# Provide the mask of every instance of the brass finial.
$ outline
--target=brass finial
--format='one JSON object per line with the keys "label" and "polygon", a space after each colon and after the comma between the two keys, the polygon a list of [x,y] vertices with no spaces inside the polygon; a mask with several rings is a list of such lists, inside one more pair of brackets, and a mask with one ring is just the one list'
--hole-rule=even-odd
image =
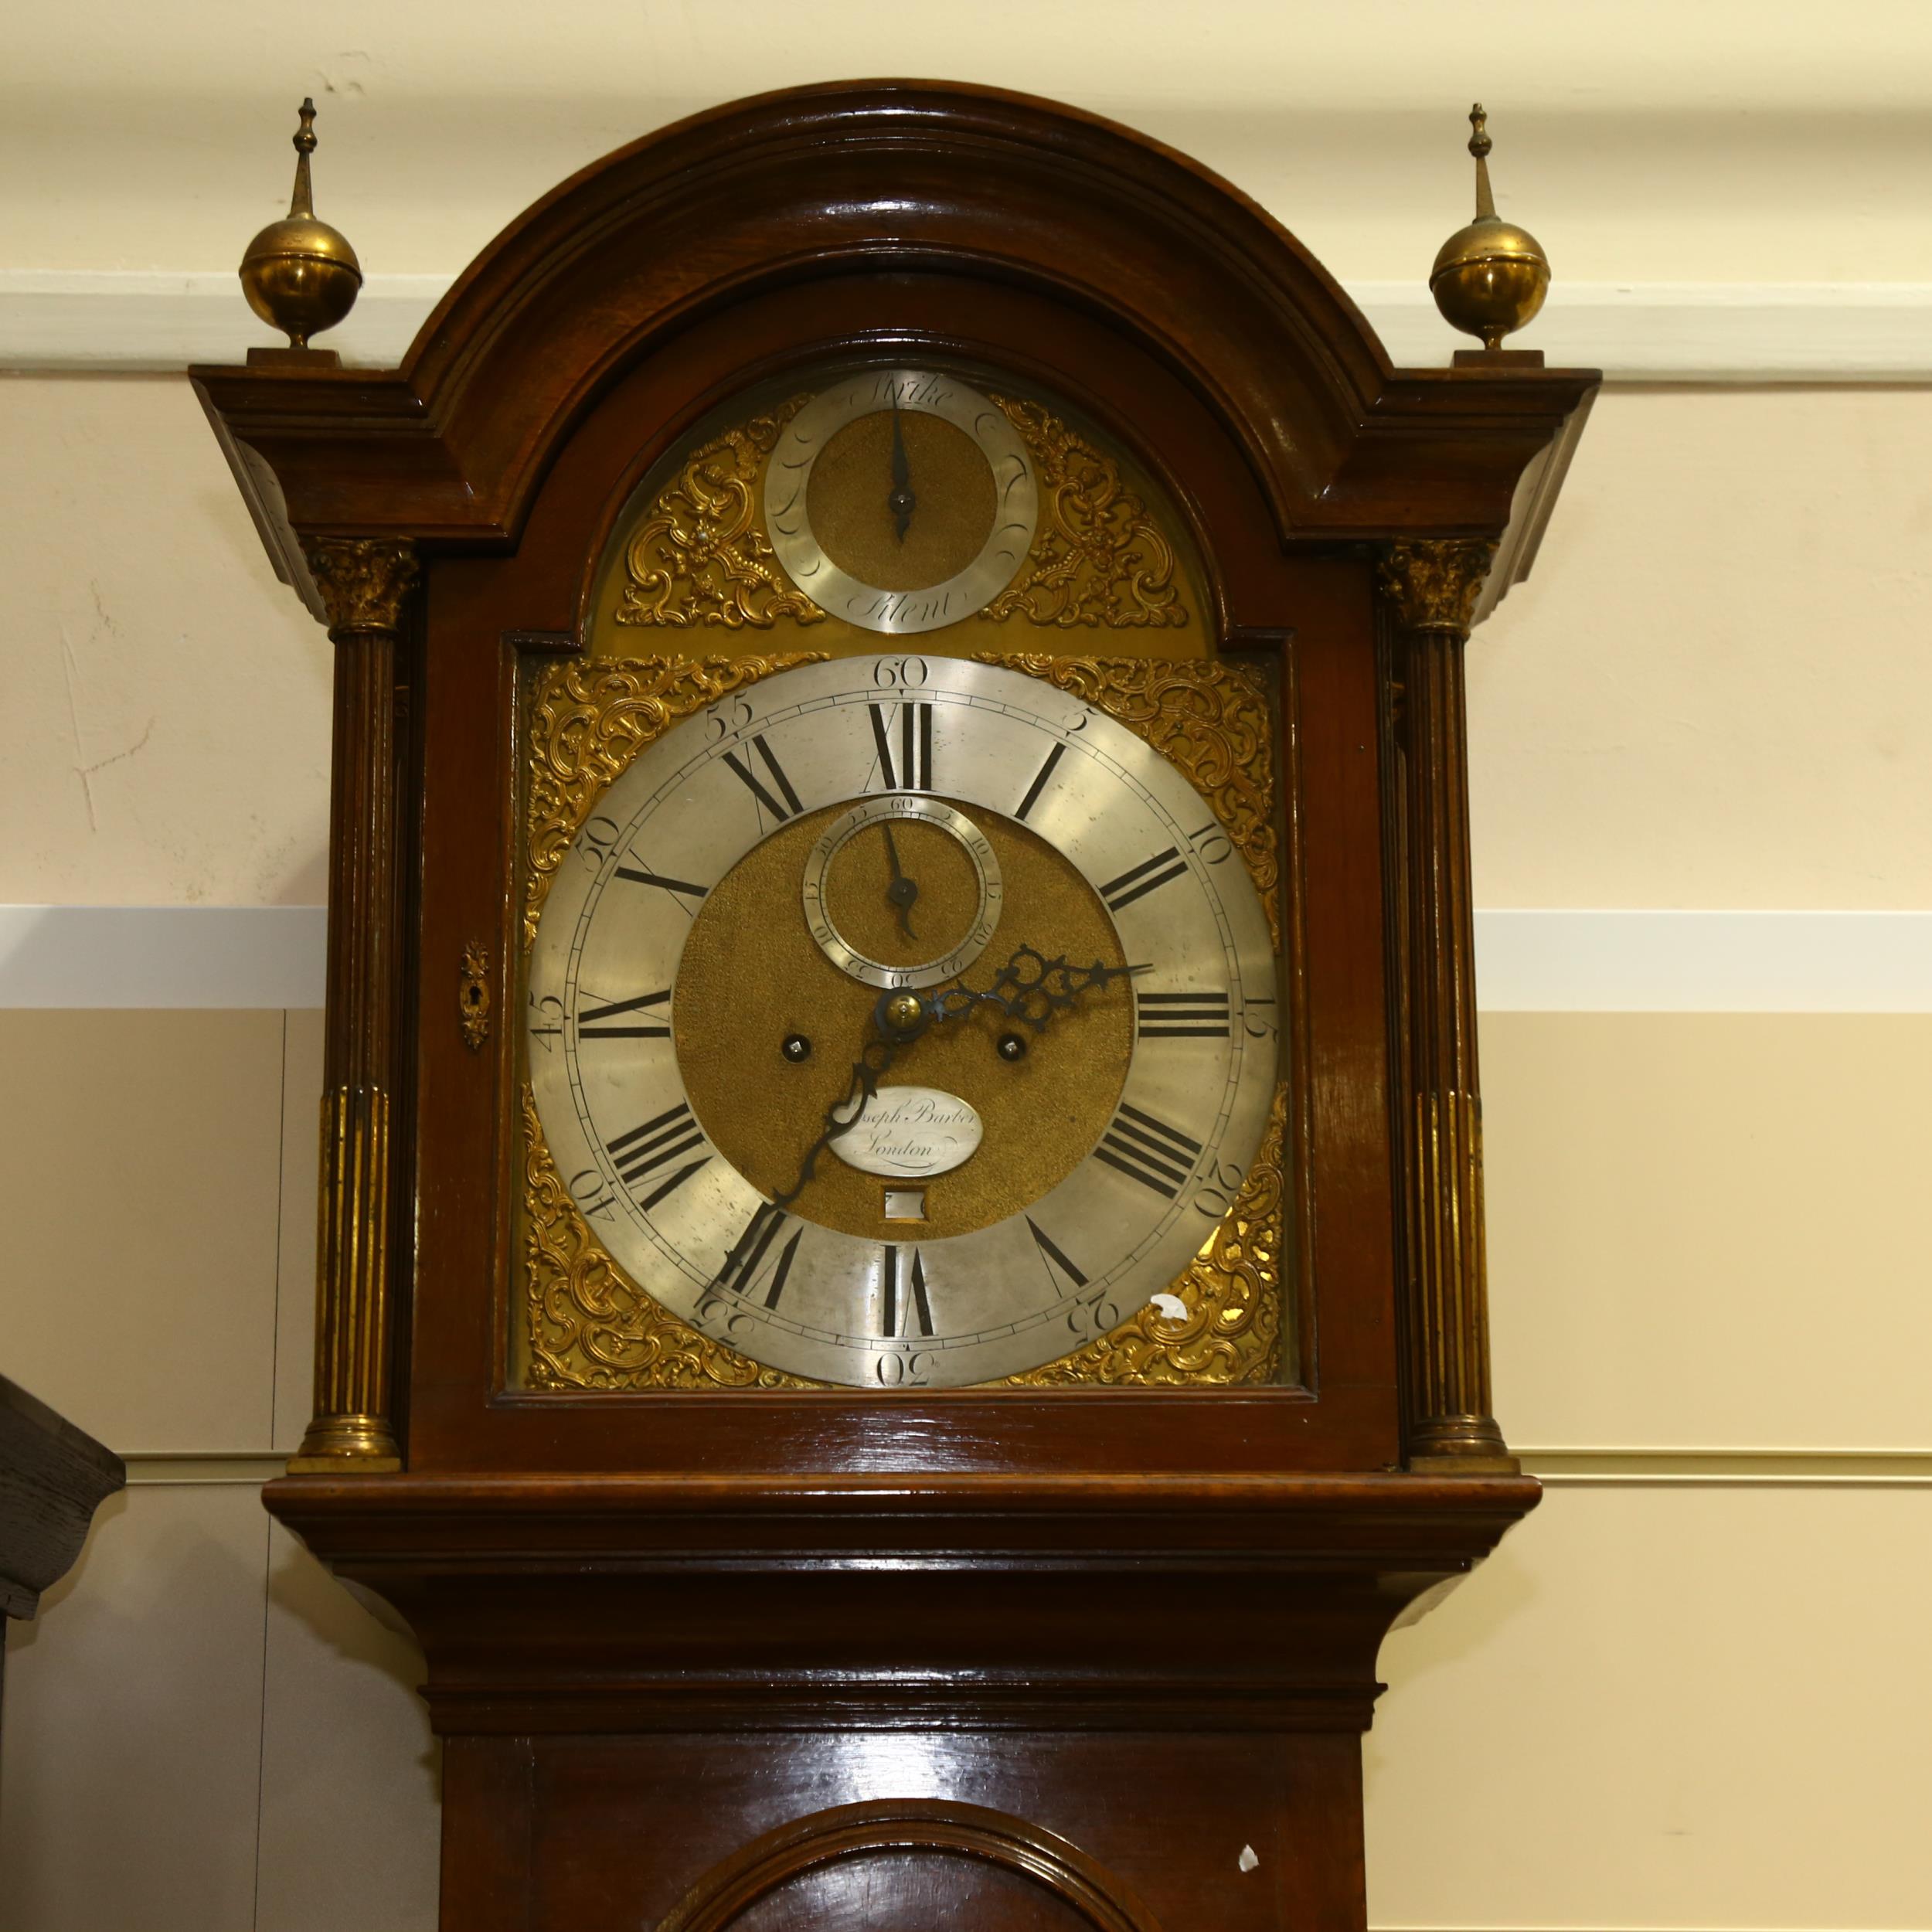
{"label": "brass finial", "polygon": [[1430,276],[1430,289],[1440,312],[1454,328],[1481,338],[1487,354],[1497,355],[1505,336],[1525,326],[1540,311],[1549,284],[1550,265],[1539,244],[1526,230],[1497,216],[1487,162],[1494,145],[1487,131],[1485,111],[1479,102],[1469,112],[1472,134],[1468,145],[1477,169],[1475,219],[1448,239],[1437,257]]}
{"label": "brass finial", "polygon": [[351,311],[362,277],[355,253],[344,236],[314,216],[310,157],[317,145],[313,99],[304,99],[293,143],[298,156],[288,216],[261,230],[249,246],[238,273],[249,304],[262,319],[287,334],[294,349],[305,350],[311,335],[335,325]]}

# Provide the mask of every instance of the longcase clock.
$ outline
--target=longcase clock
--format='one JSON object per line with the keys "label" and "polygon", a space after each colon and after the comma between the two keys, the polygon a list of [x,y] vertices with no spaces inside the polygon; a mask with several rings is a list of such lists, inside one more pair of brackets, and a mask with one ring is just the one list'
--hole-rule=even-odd
{"label": "longcase clock", "polygon": [[1403,372],[1295,240],[1220,180],[1130,132],[1039,100],[896,82],[807,90],[732,105],[622,150],[560,187],[478,257],[393,372],[288,350],[195,377],[281,573],[330,628],[338,664],[315,1421],[268,1506],[340,1572],[388,1596],[421,1637],[445,1764],[443,1923],[454,1929],[866,1926],[1348,1927],[1363,1923],[1359,1757],[1380,1637],[1405,1603],[1473,1564],[1535,1500],[1489,1412],[1464,784],[1461,655],[1471,624],[1527,566],[1597,379],[1505,353]]}

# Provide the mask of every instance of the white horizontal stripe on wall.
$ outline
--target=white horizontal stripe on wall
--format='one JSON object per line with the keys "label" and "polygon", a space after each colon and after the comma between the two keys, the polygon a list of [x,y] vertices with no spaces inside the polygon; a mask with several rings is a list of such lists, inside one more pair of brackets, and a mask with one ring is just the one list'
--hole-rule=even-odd
{"label": "white horizontal stripe on wall", "polygon": [[[1542,351],[1550,366],[1600,367],[1612,381],[1720,383],[1932,381],[1932,283],[1567,283],[1557,279],[1543,313],[1517,342]],[[177,371],[192,362],[240,362],[249,346],[279,340],[251,315],[230,272],[0,270],[0,369]],[[394,367],[450,282],[442,275],[371,275],[352,316],[322,340],[353,366]],[[1436,312],[1420,269],[1416,281],[1359,283],[1349,289],[1398,366],[1440,366],[1471,341],[1452,332]]]}
{"label": "white horizontal stripe on wall", "polygon": [[[1488,1011],[1932,1012],[1932,912],[1548,910],[1477,912],[1478,1005]],[[101,907],[0,906],[0,1008],[315,1008],[323,1002],[325,913],[316,907]]]}
{"label": "white horizontal stripe on wall", "polygon": [[314,1009],[324,1004],[326,919],[321,907],[154,907],[0,906],[0,1008],[106,1008]]}
{"label": "white horizontal stripe on wall", "polygon": [[1506,910],[1476,913],[1478,1004],[1491,1011],[1920,1012],[1932,1011],[1932,913],[1888,911]]}

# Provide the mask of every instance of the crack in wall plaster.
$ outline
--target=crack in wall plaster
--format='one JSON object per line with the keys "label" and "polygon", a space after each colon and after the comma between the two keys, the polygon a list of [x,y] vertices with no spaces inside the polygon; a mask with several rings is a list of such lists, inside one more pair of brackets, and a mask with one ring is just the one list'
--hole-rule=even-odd
{"label": "crack in wall plaster", "polygon": [[[99,825],[92,781],[96,774],[111,766],[132,758],[147,747],[158,719],[151,713],[138,739],[122,750],[98,760],[86,763],[86,749],[78,713],[77,686],[78,665],[64,620],[56,620],[60,637],[64,687],[71,731],[78,762],[71,769],[80,781],[90,833],[98,833]],[[100,616],[111,631],[113,624],[103,608]],[[95,593],[97,607],[100,608],[97,589]]]}

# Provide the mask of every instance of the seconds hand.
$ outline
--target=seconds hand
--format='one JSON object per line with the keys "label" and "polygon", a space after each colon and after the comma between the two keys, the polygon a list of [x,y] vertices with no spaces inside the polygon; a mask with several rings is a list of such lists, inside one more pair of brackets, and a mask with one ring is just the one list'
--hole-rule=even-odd
{"label": "seconds hand", "polygon": [[901,866],[889,821],[882,822],[893,876],[886,895],[894,910],[900,930],[910,940],[917,937],[910,923],[910,913],[919,896],[919,886],[905,874]]}

